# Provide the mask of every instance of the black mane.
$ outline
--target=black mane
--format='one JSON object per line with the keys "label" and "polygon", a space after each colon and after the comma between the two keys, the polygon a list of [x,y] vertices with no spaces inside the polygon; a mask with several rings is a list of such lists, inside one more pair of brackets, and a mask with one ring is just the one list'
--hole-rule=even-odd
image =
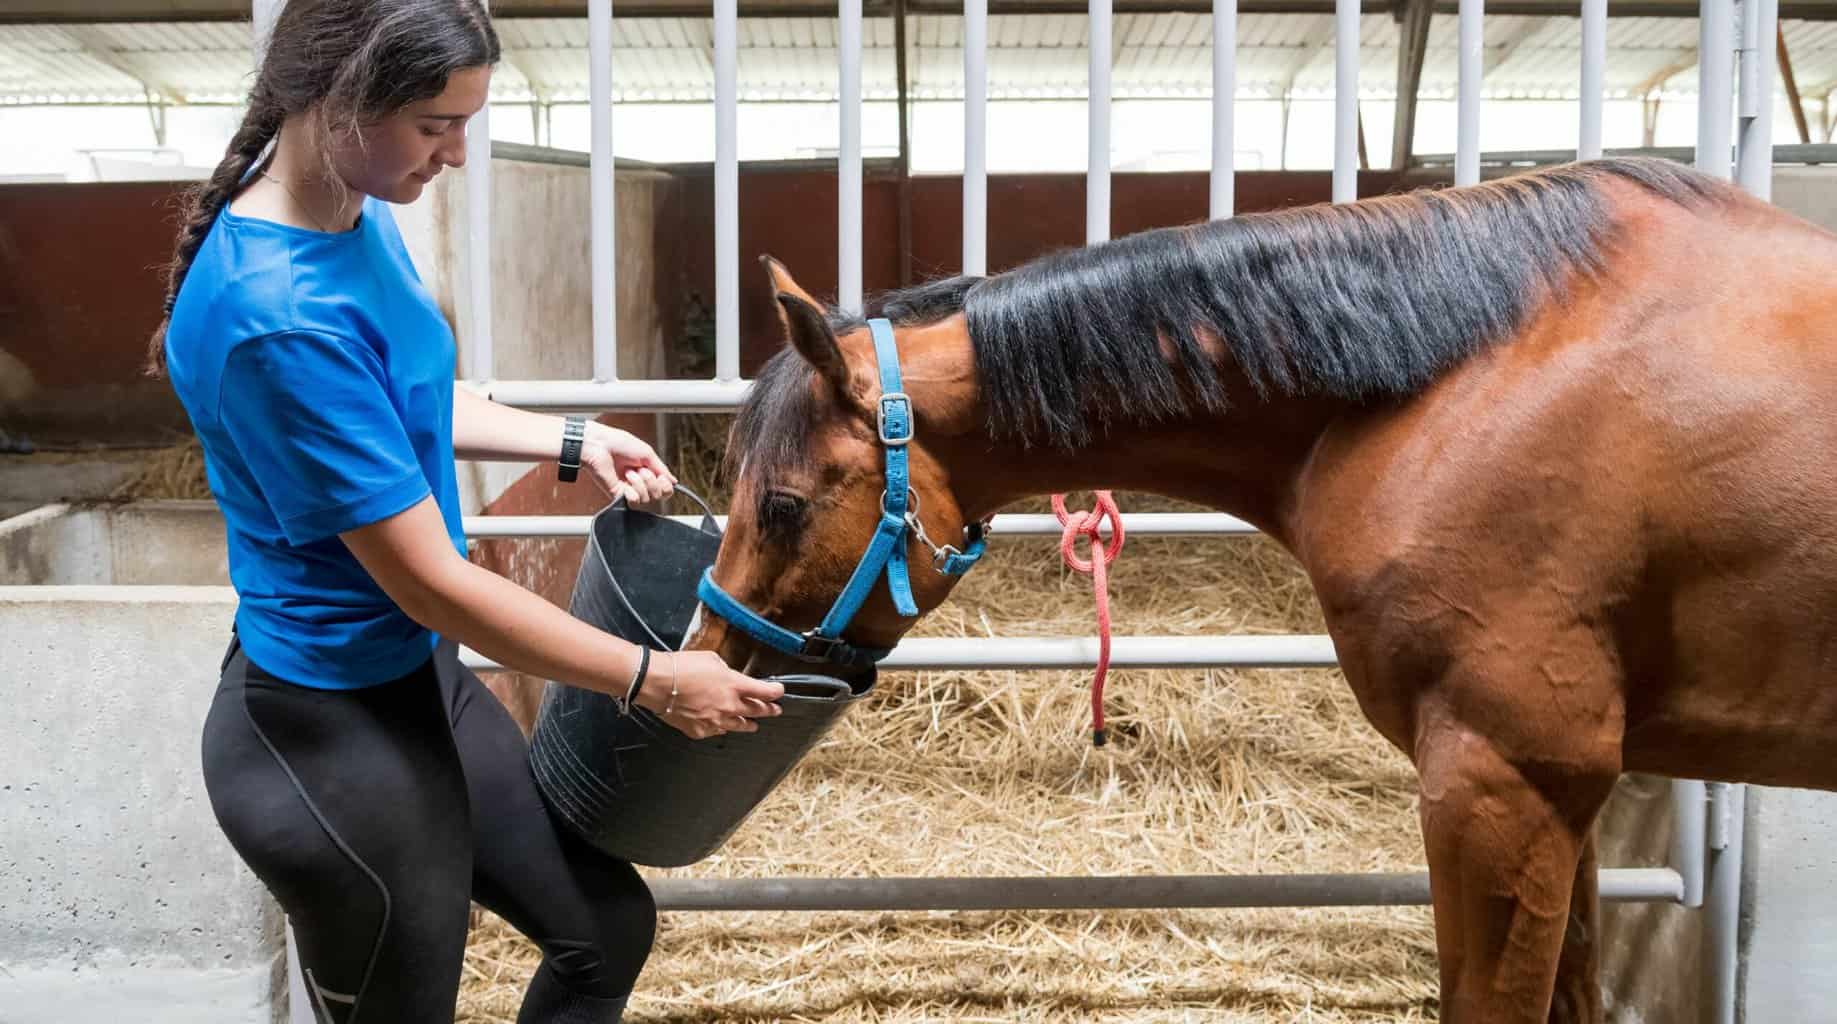
{"label": "black mane", "polygon": [[[1120,425],[1162,421],[1224,410],[1226,375],[1219,373],[1217,342],[1258,392],[1371,401],[1410,396],[1475,352],[1512,337],[1539,303],[1574,274],[1599,271],[1613,223],[1605,181],[1626,181],[1671,201],[1690,205],[1729,193],[1726,186],[1676,163],[1648,159],[1621,159],[1554,167],[1463,189],[1423,191],[1347,205],[1311,207],[1148,231],[1100,245],[1051,253],[998,276],[939,280],[873,298],[865,313],[911,327],[965,312],[992,438],[1011,444],[1074,448]],[[741,413],[734,436],[739,457],[768,469],[800,460],[809,407],[809,368],[788,348],[767,364]],[[829,322],[839,333],[865,326],[865,320],[832,309]]]}

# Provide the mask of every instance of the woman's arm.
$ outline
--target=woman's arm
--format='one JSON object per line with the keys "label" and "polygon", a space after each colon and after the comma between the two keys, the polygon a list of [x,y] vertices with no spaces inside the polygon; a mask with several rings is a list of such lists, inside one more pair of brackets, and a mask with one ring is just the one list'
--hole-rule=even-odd
{"label": "woman's arm", "polygon": [[[517,409],[491,401],[458,383],[454,384],[453,443],[455,458],[484,461],[552,461],[560,455],[564,418]],[[657,501],[671,493],[676,480],[649,445],[628,432],[589,419],[581,455],[582,465],[611,497],[622,496],[634,502]]]}
{"label": "woman's arm", "polygon": [[[423,626],[463,643],[514,670],[624,697],[639,662],[637,646],[580,621],[527,589],[461,557],[449,542],[438,506],[430,496],[400,514],[339,535],[365,569],[401,610]],[[692,737],[702,738],[723,732],[756,730],[751,719],[776,715],[783,685],[734,673],[710,651],[653,654],[637,703],[660,715],[671,702],[672,660],[677,694],[667,722]]]}

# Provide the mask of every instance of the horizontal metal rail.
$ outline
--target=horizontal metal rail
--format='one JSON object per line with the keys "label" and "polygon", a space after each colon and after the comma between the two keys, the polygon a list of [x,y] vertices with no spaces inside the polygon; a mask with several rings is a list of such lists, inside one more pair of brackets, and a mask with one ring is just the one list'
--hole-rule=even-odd
{"label": "horizontal metal rail", "polygon": [[[1110,663],[1113,668],[1171,669],[1180,668],[1333,668],[1338,664],[1331,638],[1324,635],[1299,634],[1259,636],[1167,637],[1127,636],[1113,638]],[[1097,662],[1100,641],[1094,637],[1000,638],[950,638],[924,637],[904,639],[880,665],[889,670],[1012,670],[1093,668]],[[478,671],[499,670],[503,667],[480,653],[462,647],[461,662]]]}
{"label": "horizontal metal rail", "polygon": [[[1544,149],[1538,150],[1498,151],[1481,153],[1479,159],[1482,166],[1537,166],[1566,163],[1576,159],[1576,149]],[[1776,165],[1837,163],[1837,144],[1814,143],[1777,145],[1772,148],[1772,162]],[[1682,163],[1692,163],[1698,152],[1694,146],[1666,147],[1611,148],[1603,152],[1608,157],[1643,156],[1673,160]],[[1455,164],[1456,154],[1421,154],[1412,158],[1412,165],[1420,167],[1440,167]]]}
{"label": "horizontal metal rail", "polygon": [[[648,883],[660,911],[943,911],[1228,908],[1427,905],[1431,900],[1428,874],[1420,873],[1139,876],[880,878],[658,879]],[[1603,869],[1599,874],[1600,898],[1608,902],[1681,902],[1685,884],[1678,872],[1668,868]]]}
{"label": "horizontal metal rail", "polygon": [[475,386],[487,397],[500,403],[523,408],[551,411],[605,412],[661,412],[716,413],[733,411],[741,403],[752,382],[748,380],[613,380],[485,381]]}
{"label": "horizontal metal rail", "polygon": [[[1131,536],[1245,536],[1260,533],[1254,526],[1238,518],[1220,513],[1127,513],[1122,516],[1125,533]],[[468,537],[475,539],[555,537],[584,537],[590,532],[592,517],[585,515],[543,515],[509,516],[464,516],[464,528]],[[1015,513],[995,516],[992,531],[999,536],[1061,536],[1062,529],[1055,516],[1048,514]],[[686,525],[697,526],[703,517],[695,515],[675,515],[667,517]],[[725,531],[728,516],[715,516],[717,526]]]}

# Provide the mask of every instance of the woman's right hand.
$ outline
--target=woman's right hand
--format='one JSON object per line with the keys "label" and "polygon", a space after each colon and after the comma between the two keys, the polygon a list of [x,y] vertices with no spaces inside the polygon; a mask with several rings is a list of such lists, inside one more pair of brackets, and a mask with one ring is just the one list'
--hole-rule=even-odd
{"label": "woman's right hand", "polygon": [[[663,721],[693,739],[703,739],[731,732],[756,732],[758,727],[756,720],[782,714],[782,708],[777,702],[785,690],[781,683],[758,679],[733,671],[713,651],[654,652],[636,703],[658,715]],[[672,701],[672,662],[676,695]]]}

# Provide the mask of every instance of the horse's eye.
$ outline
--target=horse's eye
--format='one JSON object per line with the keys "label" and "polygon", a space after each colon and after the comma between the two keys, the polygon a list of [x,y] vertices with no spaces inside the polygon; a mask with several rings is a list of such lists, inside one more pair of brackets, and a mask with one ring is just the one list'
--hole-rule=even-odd
{"label": "horse's eye", "polygon": [[803,497],[783,492],[769,492],[760,500],[759,519],[762,531],[768,534],[782,538],[792,538],[802,529],[809,504]]}

